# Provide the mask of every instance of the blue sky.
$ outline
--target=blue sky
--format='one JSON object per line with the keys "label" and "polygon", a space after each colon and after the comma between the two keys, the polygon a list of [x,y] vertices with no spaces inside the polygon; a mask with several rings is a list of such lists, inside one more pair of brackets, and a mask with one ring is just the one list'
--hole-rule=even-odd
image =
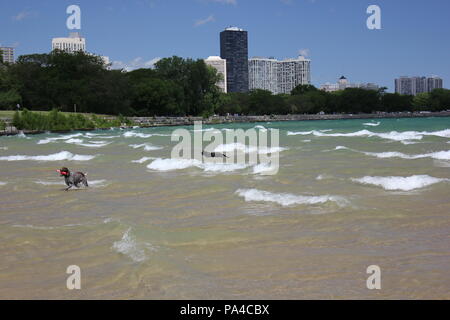
{"label": "blue sky", "polygon": [[[80,5],[82,14],[82,35],[86,38],[88,51],[109,56],[116,66],[131,67],[150,66],[157,58],[175,55],[196,58],[205,58],[210,55],[219,55],[219,33],[227,26],[238,26],[249,31],[249,56],[273,56],[279,59],[298,56],[299,52],[306,53],[311,60],[312,82],[317,86],[326,82],[334,82],[343,74],[352,82],[372,82],[388,87],[390,92],[394,90],[394,78],[403,75],[438,75],[444,79],[444,86],[448,88],[450,81],[450,1],[445,0],[228,0],[47,0],[2,1],[0,5],[0,44],[16,47],[16,55],[47,52],[51,50],[51,38],[67,36],[69,32],[66,26],[66,8],[72,4]],[[366,27],[367,7],[374,4],[381,8],[382,30],[370,30]]]}

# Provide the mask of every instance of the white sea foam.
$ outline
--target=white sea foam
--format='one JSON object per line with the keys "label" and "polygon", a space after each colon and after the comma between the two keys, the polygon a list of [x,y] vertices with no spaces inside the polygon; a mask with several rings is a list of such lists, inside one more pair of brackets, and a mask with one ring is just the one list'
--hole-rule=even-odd
{"label": "white sea foam", "polygon": [[159,171],[167,171],[180,170],[192,167],[195,167],[203,170],[206,172],[230,172],[247,168],[250,165],[246,164],[225,163],[219,162],[202,162],[198,160],[194,159],[164,159],[158,158],[148,165],[147,166],[148,169]]}
{"label": "white sea foam", "polygon": [[111,144],[111,142],[101,141],[89,141],[89,143],[84,143],[83,140],[79,139],[70,139],[65,141],[66,143],[73,144],[86,147],[93,148],[98,148],[103,147],[107,145]]}
{"label": "white sea foam", "polygon": [[195,159],[164,159],[158,158],[155,160],[146,167],[149,169],[159,171],[168,171],[184,169],[195,166],[197,166],[201,165],[201,162]]}
{"label": "white sea foam", "polygon": [[64,183],[64,181],[63,180],[59,181],[52,181],[36,180],[38,181],[34,181],[34,183],[44,185],[60,185]]}
{"label": "white sea foam", "polygon": [[24,131],[20,131],[17,135],[17,137],[21,138],[30,139],[30,138],[26,136],[23,132]]}
{"label": "white sea foam", "polygon": [[220,163],[206,162],[196,166],[202,169],[206,172],[230,172],[247,168],[248,166],[247,164],[243,164],[225,163]]}
{"label": "white sea foam", "polygon": [[88,183],[90,187],[96,187],[94,188],[100,187],[104,187],[108,185],[109,185],[109,183],[108,181],[103,179],[104,180],[88,180]]}
{"label": "white sea foam", "polygon": [[260,154],[269,154],[281,152],[287,150],[288,150],[288,148],[280,147],[259,147],[257,151],[259,155]]}
{"label": "white sea foam", "polygon": [[277,168],[276,167],[272,167],[271,162],[264,162],[266,163],[261,163],[254,166],[253,167],[253,174],[260,174],[264,175],[265,174],[269,174],[277,170]]}
{"label": "white sea foam", "polygon": [[123,134],[123,137],[135,137],[144,138],[148,138],[152,136],[152,134],[147,134],[130,131],[128,131]]}
{"label": "white sea foam", "polygon": [[148,252],[157,250],[155,247],[148,243],[138,243],[135,236],[131,235],[131,227],[122,236],[121,240],[117,241],[113,243],[112,249],[131,258],[135,262],[142,262],[148,259]]}
{"label": "white sea foam", "polygon": [[450,129],[443,130],[430,132],[424,131],[421,132],[417,131],[408,131],[400,132],[394,131],[378,133],[374,132],[365,129],[354,132],[346,133],[326,133],[319,131],[315,130],[309,131],[303,131],[296,132],[288,131],[286,135],[312,135],[320,137],[378,137],[384,139],[395,141],[399,141],[422,140],[424,136],[435,136],[447,138],[450,137]]}
{"label": "white sea foam", "polygon": [[0,181],[0,186],[3,186],[7,184],[7,182],[4,182]]}
{"label": "white sea foam", "polygon": [[256,152],[259,154],[264,154],[275,153],[284,151],[289,149],[282,147],[263,147],[251,146],[245,145],[241,143],[231,143],[229,144],[222,144],[217,146],[214,150],[214,152],[220,152],[224,153],[238,151],[246,153],[251,153]]}
{"label": "white sea foam", "polygon": [[141,159],[137,160],[133,160],[130,162],[135,163],[139,163],[141,164],[148,161],[149,160],[153,160],[157,158],[151,157],[142,157]]}
{"label": "white sea foam", "polygon": [[163,148],[159,146],[155,146],[148,143],[144,143],[146,144],[136,144],[128,145],[131,147],[135,149],[142,148],[144,148],[145,151],[150,151],[159,150]]}
{"label": "white sea foam", "polygon": [[63,151],[54,154],[46,155],[31,156],[25,155],[20,155],[6,156],[0,157],[0,161],[24,161],[28,160],[33,161],[60,161],[64,160],[71,161],[87,161],[91,160],[97,156],[93,155],[83,155],[73,154],[67,151]]}
{"label": "white sea foam", "polygon": [[391,152],[366,152],[348,148],[344,146],[337,146],[334,150],[340,150],[344,149],[349,150],[367,155],[372,156],[379,158],[400,158],[410,160],[421,159],[426,158],[430,158],[438,160],[450,160],[450,150],[433,152],[421,154],[417,154],[411,155],[400,152],[393,151]]}
{"label": "white sea foam", "polygon": [[213,128],[205,128],[203,129],[194,129],[191,131],[196,132],[221,132],[217,129]]}
{"label": "white sea foam", "polygon": [[375,127],[380,125],[382,123],[380,122],[375,122],[377,123],[373,122],[366,122],[368,123],[363,123],[363,125],[367,126],[371,126]]}
{"label": "white sea foam", "polygon": [[39,140],[37,143],[38,144],[46,144],[60,140],[68,140],[72,139],[76,137],[79,137],[83,135],[82,133],[76,133],[78,134],[73,134],[60,136],[56,137],[51,137]]}
{"label": "white sea foam", "polygon": [[305,131],[301,132],[303,131],[298,132],[288,131],[287,134],[288,136],[293,135],[309,135],[313,133],[313,131]]}
{"label": "white sea foam", "polygon": [[383,152],[379,153],[371,152],[361,152],[367,155],[374,156],[378,158],[399,158],[413,160],[415,159],[430,158],[438,160],[450,160],[450,150],[446,150],[448,151],[442,151],[422,154],[410,155],[399,152]]}
{"label": "white sea foam", "polygon": [[262,132],[266,132],[268,129],[261,125],[257,125],[253,128],[256,129],[257,129],[261,131]]}
{"label": "white sea foam", "polygon": [[214,150],[214,152],[221,152],[225,153],[228,152],[232,152],[236,150],[239,151],[247,153],[256,151],[257,149],[257,147],[253,146],[247,146],[241,143],[231,143],[227,144],[221,144],[217,146]]}
{"label": "white sea foam", "polygon": [[283,206],[288,206],[305,204],[310,205],[319,204],[323,204],[327,202],[335,202],[339,205],[345,205],[347,201],[342,197],[326,195],[322,196],[302,196],[285,193],[274,193],[260,190],[256,189],[238,189],[236,192],[238,195],[244,197],[245,201],[272,202],[279,204]]}
{"label": "white sea foam", "polygon": [[366,176],[362,178],[355,178],[350,180],[360,183],[372,185],[379,186],[386,190],[394,190],[409,191],[426,187],[430,185],[449,180],[450,179],[445,179],[437,178],[426,175],[414,175],[409,177],[393,176],[384,177],[376,176]]}

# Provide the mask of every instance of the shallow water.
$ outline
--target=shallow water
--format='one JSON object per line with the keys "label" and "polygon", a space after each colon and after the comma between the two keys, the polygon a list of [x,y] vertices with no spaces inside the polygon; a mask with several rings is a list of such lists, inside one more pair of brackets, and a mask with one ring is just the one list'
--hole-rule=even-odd
{"label": "shallow water", "polygon": [[[234,124],[206,126],[223,132],[235,128],[280,129],[280,171],[275,175],[264,175],[264,168],[241,164],[229,166],[170,161],[172,128],[98,131],[88,133],[50,134],[22,137],[0,137],[0,295],[2,299],[39,298],[49,299],[92,298],[208,299],[319,299],[328,298],[381,299],[450,298],[450,170],[450,118],[428,118],[420,119],[344,120]],[[64,183],[55,170],[63,166],[88,173],[91,188],[63,192]],[[382,274],[382,290],[366,289],[366,267],[374,264],[380,266]],[[69,291],[66,287],[68,265],[80,265],[82,276],[82,289]]]}

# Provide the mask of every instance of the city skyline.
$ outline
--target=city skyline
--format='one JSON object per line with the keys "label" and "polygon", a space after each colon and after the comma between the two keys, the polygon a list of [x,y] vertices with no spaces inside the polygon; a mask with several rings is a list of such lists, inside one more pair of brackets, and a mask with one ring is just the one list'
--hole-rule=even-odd
{"label": "city skyline", "polygon": [[[398,0],[394,4],[384,0],[374,1],[351,1],[338,5],[328,0],[293,0],[289,1],[273,0],[258,4],[257,13],[249,1],[242,0],[230,1],[193,0],[187,1],[130,1],[127,5],[115,0],[104,3],[93,3],[83,0],[77,2],[82,11],[82,25],[81,34],[86,38],[93,53],[109,56],[115,67],[135,68],[149,66],[160,58],[174,55],[204,59],[210,56],[220,56],[220,47],[216,35],[228,26],[237,25],[249,32],[249,56],[273,56],[280,60],[302,54],[313,61],[311,83],[318,87],[324,83],[334,81],[338,76],[345,74],[357,83],[369,82],[388,87],[390,92],[394,92],[394,79],[404,75],[437,75],[443,79],[445,85],[450,79],[450,63],[447,57],[450,47],[447,41],[450,28],[445,16],[450,6],[448,2],[435,0],[430,2]],[[65,21],[68,16],[65,11],[72,1],[48,1],[37,4],[32,1],[25,0],[2,6],[0,27],[6,31],[0,38],[1,45],[15,47],[15,57],[25,54],[49,52],[48,39],[68,35]],[[378,4],[382,11],[382,30],[369,30],[366,26],[366,10],[369,4]]]}

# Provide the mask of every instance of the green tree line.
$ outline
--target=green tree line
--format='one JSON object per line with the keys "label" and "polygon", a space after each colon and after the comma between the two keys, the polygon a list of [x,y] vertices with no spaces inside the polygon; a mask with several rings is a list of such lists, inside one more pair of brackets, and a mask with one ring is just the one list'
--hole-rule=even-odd
{"label": "green tree line", "polygon": [[215,84],[220,78],[215,69],[206,65],[203,60],[184,59],[176,56],[162,59],[155,64],[154,68],[140,69],[128,72],[121,70],[111,70],[100,57],[80,52],[71,54],[59,50],[46,54],[21,55],[14,64],[0,63],[0,109],[15,109],[18,104],[30,110],[47,110],[74,111],[88,113],[94,113],[131,116],[208,116],[214,114],[242,114],[247,115],[313,113],[367,113],[379,111],[389,112],[408,111],[440,111],[450,108],[450,90],[436,89],[431,92],[412,96],[386,93],[384,88],[377,91],[352,88],[330,93],[318,89],[311,85],[300,85],[289,94],[280,94],[276,95],[264,90],[254,90],[247,93],[221,93]]}
{"label": "green tree line", "polygon": [[[118,127],[122,125],[132,125],[132,122],[121,115],[120,116],[108,119],[94,115],[88,116],[78,113],[64,114],[55,109],[49,112],[35,112],[24,109],[22,112],[16,111],[14,114],[12,123],[17,129],[22,130],[26,129],[29,130],[69,130],[84,129],[105,128]],[[0,129],[3,131],[5,127],[0,124]]]}

